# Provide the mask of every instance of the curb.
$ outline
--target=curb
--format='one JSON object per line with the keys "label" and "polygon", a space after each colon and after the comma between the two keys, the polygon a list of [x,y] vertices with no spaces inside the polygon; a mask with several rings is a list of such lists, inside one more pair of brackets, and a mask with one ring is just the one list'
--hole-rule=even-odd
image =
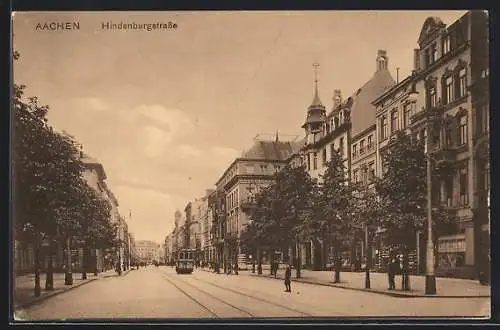
{"label": "curb", "polygon": [[99,279],[100,278],[92,278],[83,282],[70,286],[65,289],[57,291],[54,291],[45,295],[38,297],[37,297],[31,301],[19,304],[14,306],[14,310],[23,309],[25,309],[32,306],[44,301],[47,299],[58,295],[69,291],[81,286]]}
{"label": "curb", "polygon": [[[46,300],[50,298],[69,291],[86,284],[94,281],[106,278],[114,277],[119,275],[101,276],[98,275],[97,277],[91,278],[74,285],[68,287],[57,291],[53,291],[45,295],[36,298],[30,301],[16,305],[14,306],[14,310],[23,309],[30,307]],[[122,273],[121,277],[127,275],[133,269],[130,269],[124,273]]]}
{"label": "curb", "polygon": [[[380,294],[400,298],[491,298],[491,295],[436,295],[416,294],[400,292],[395,292],[383,291],[376,289],[357,288],[353,287],[348,287],[340,285],[333,283],[316,282],[308,280],[296,279],[296,278],[291,280],[292,282],[307,283],[307,284],[324,286],[334,287],[347,290],[367,292],[369,293]],[[283,280],[283,278],[274,278],[274,276],[268,275],[251,275],[249,276],[268,278],[268,279]]]}

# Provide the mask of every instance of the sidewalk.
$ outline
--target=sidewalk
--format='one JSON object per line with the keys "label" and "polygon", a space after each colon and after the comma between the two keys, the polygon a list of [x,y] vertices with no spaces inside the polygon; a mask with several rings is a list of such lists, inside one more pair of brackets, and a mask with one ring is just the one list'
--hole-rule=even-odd
{"label": "sidewalk", "polygon": [[[352,290],[363,291],[399,297],[416,297],[439,298],[474,298],[491,297],[491,287],[480,285],[478,281],[450,278],[436,278],[436,295],[425,295],[425,276],[410,276],[410,291],[401,291],[401,275],[396,276],[396,290],[388,290],[388,281],[386,273],[370,273],[370,284],[371,289],[365,289],[365,272],[340,272],[340,283],[333,283],[334,279],[334,271],[321,271],[301,270],[301,279],[295,279],[295,270],[292,270],[292,281],[320,285],[329,286]],[[240,270],[238,275],[249,276],[254,276],[275,279],[274,276],[269,276],[269,270],[263,270],[263,275],[257,275],[257,271],[253,273],[249,270]],[[284,270],[279,269],[277,279],[284,280]],[[209,271],[207,268],[202,270]]]}
{"label": "sidewalk", "polygon": [[[45,282],[46,274],[41,272],[40,277],[41,294],[38,298],[34,296],[34,292],[35,274],[29,274],[16,277],[13,290],[14,300],[13,298],[14,309],[26,308],[30,306],[54,296],[73,289],[80,286],[98,279],[116,276],[120,276],[113,270],[99,273],[97,277],[92,273],[87,273],[87,280],[82,280],[82,273],[73,273],[73,285],[64,285],[65,277],[65,273],[54,273],[53,278],[53,285],[54,289],[49,291],[45,290]],[[130,269],[123,272],[122,276],[127,275]]]}

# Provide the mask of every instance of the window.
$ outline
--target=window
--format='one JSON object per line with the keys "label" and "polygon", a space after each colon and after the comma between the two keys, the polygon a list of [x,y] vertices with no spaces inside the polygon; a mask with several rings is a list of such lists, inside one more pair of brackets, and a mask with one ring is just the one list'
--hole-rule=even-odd
{"label": "window", "polygon": [[467,117],[466,115],[462,115],[459,119],[459,145],[463,145],[467,143]]}
{"label": "window", "polygon": [[308,153],[307,156],[307,169],[310,170],[311,168],[311,160],[310,153]]}
{"label": "window", "polygon": [[327,161],[327,153],[326,148],[323,148],[322,153],[322,164],[325,165]]}
{"label": "window", "polygon": [[358,169],[355,169],[353,172],[353,182],[356,183],[357,183],[359,179],[358,174],[359,176],[358,171]]}
{"label": "window", "polygon": [[403,128],[407,128],[410,124],[411,110],[411,104],[405,104],[403,111]]}
{"label": "window", "polygon": [[433,43],[430,49],[431,57],[431,63],[433,63],[437,61],[437,47],[435,42],[434,45]]}
{"label": "window", "polygon": [[344,137],[340,138],[339,147],[340,155],[343,156],[344,156],[344,138],[342,138]]}
{"label": "window", "polygon": [[360,141],[360,154],[363,154],[365,150],[365,145],[364,147],[365,141],[364,139]]}
{"label": "window", "polygon": [[446,78],[445,83],[445,103],[449,103],[453,101],[453,78],[454,77],[450,76]]}
{"label": "window", "polygon": [[334,154],[335,154],[336,150],[335,149],[335,143],[332,143],[330,146],[330,159],[332,159]]}
{"label": "window", "polygon": [[460,169],[459,174],[460,194],[459,196],[461,205],[464,205],[468,203],[468,180],[467,169],[468,168],[464,167]]}
{"label": "window", "polygon": [[444,183],[445,185],[445,190],[447,206],[451,207],[453,205],[452,201],[453,193],[453,179],[451,178],[447,178]]}
{"label": "window", "polygon": [[477,135],[481,135],[483,133],[489,132],[489,115],[488,106],[484,105],[477,106],[476,115],[476,133]]}
{"label": "window", "polygon": [[367,184],[368,178],[368,169],[365,165],[362,170],[362,182],[363,184]]}
{"label": "window", "polygon": [[451,48],[451,40],[449,35],[448,35],[443,38],[443,46],[442,51],[443,49],[443,55],[444,55],[450,52]]}
{"label": "window", "polygon": [[429,90],[429,103],[431,108],[436,107],[437,103],[437,97],[436,88],[435,86],[431,86]]}
{"label": "window", "polygon": [[313,169],[316,170],[317,168],[317,154],[315,151],[313,154]]}
{"label": "window", "polygon": [[373,146],[372,135],[370,135],[369,137],[368,135],[368,140],[367,149],[370,150],[374,147]]}
{"label": "window", "polygon": [[374,162],[370,162],[368,165],[368,181],[371,182],[375,177],[375,175]]}
{"label": "window", "polygon": [[381,125],[381,129],[380,133],[381,139],[383,139],[387,138],[388,134],[387,119],[385,115],[383,115],[380,120]]}
{"label": "window", "polygon": [[391,133],[393,133],[397,131],[398,129],[398,114],[397,109],[394,109],[391,113]]}
{"label": "window", "polygon": [[424,56],[425,66],[427,67],[432,63],[431,60],[430,50],[428,49],[427,49],[424,54]]}
{"label": "window", "polygon": [[353,157],[356,157],[357,155],[357,146],[355,143],[353,146],[352,153]]}
{"label": "window", "polygon": [[466,81],[466,69],[464,68],[459,71],[459,92],[458,97],[464,97],[466,94],[466,88],[467,90]]}

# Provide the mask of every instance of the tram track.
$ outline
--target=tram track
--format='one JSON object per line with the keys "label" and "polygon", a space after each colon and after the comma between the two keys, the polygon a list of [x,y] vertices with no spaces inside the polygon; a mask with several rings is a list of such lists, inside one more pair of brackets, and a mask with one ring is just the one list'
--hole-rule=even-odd
{"label": "tram track", "polygon": [[[205,304],[182,288],[176,283],[172,280],[172,276],[162,271],[162,278],[168,282],[186,296],[191,300],[208,312],[217,319],[222,317],[215,311],[210,308]],[[221,303],[226,306],[228,306],[233,309],[244,314],[248,317],[257,317],[253,314],[221,299],[218,297],[192,284],[178,278],[175,279],[188,286]]]}
{"label": "tram track", "polygon": [[[199,278],[193,275],[187,275],[191,278],[212,287],[244,297],[259,302],[260,305],[265,304],[296,314],[296,317],[313,317],[314,315],[301,311],[291,307],[280,304],[276,302],[272,301],[243,292],[222,286]],[[176,276],[176,280],[206,295],[211,298],[244,314],[248,317],[258,317],[258,316],[247,310],[234,305],[201,288]],[[181,288],[176,284],[173,283],[172,276],[161,270],[164,278],[192,300],[195,300],[197,304],[202,306],[206,310],[216,317],[219,317],[216,312],[211,309]]]}
{"label": "tram track", "polygon": [[194,276],[192,276],[192,278],[203,283],[228,291],[256,300],[272,305],[276,306],[283,309],[299,314],[305,317],[313,317],[314,315],[283,305],[269,300],[246,293],[236,290],[225,287],[199,278]]}

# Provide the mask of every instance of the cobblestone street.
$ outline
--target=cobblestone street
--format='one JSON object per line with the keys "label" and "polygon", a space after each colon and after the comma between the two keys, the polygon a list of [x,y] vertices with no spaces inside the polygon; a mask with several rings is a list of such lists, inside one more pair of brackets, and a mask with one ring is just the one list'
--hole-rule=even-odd
{"label": "cobblestone street", "polygon": [[291,293],[284,292],[283,282],[250,275],[242,271],[239,276],[218,274],[197,270],[191,275],[177,275],[172,267],[148,267],[132,271],[127,276],[102,278],[69,291],[50,298],[40,303],[16,312],[16,317],[23,320],[88,319],[119,318],[133,319],[148,318],[230,318],[253,317],[367,317],[371,316],[432,317],[440,316],[461,317],[485,317],[489,315],[490,298],[428,298],[394,297],[366,292],[356,291],[305,283],[293,282]]}

